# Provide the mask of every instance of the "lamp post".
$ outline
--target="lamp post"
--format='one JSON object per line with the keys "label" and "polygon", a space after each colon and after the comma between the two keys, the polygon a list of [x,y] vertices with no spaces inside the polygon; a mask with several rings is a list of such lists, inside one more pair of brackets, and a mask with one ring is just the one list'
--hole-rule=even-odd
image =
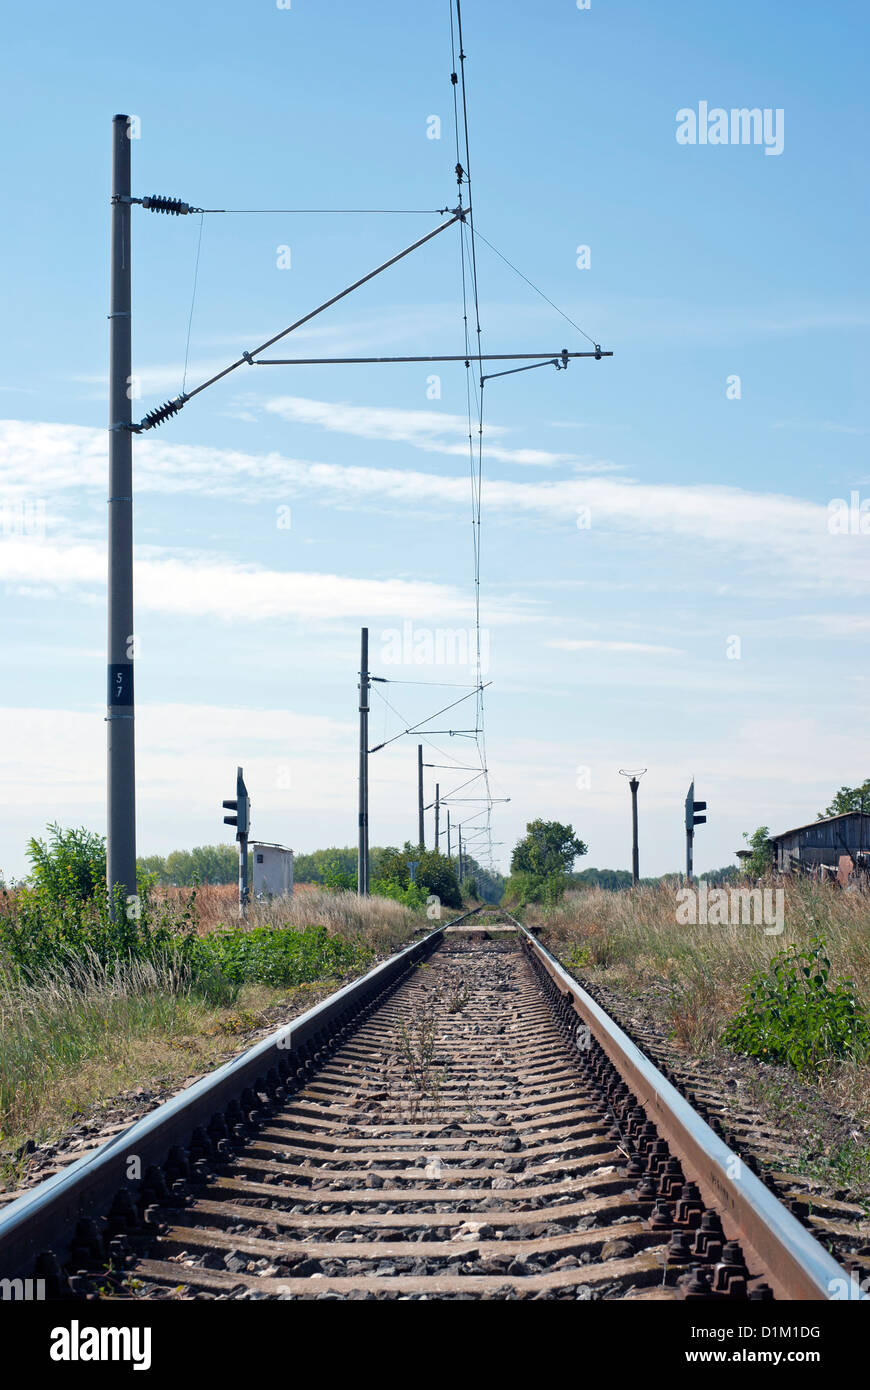
{"label": "lamp post", "polygon": [[632,881],[633,887],[637,887],[639,880],[638,816],[637,803],[637,795],[640,779],[647,769],[633,770],[620,769],[620,775],[628,777],[632,800]]}

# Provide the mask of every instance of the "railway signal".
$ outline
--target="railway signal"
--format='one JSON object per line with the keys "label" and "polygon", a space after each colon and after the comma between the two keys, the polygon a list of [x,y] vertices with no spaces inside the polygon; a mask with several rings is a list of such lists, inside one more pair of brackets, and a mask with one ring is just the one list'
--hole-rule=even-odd
{"label": "railway signal", "polygon": [[694,779],[689,788],[685,802],[686,856],[686,870],[687,882],[691,883],[693,879],[693,842],[695,825],[705,823],[707,819],[706,815],[700,815],[696,813],[707,810],[707,802],[694,800]]}
{"label": "railway signal", "polygon": [[237,770],[236,798],[222,801],[222,807],[236,813],[224,816],[224,823],[237,827],[236,838],[239,844],[239,912],[241,917],[245,917],[249,898],[248,875],[248,839],[250,824],[250,800],[243,777],[243,770],[240,766]]}

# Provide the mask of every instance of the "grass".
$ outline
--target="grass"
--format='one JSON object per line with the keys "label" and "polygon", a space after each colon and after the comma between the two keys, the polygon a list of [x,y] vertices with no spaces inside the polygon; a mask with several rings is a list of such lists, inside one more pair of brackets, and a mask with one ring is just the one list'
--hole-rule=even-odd
{"label": "grass", "polygon": [[[379,955],[393,954],[421,926],[421,918],[400,903],[381,897],[361,898],[353,891],[330,891],[306,884],[296,886],[293,898],[261,904],[253,901],[248,907],[247,927],[266,927],[287,926],[299,928],[322,924],[331,935],[337,934],[348,940],[361,939]],[[198,935],[239,927],[237,885],[205,885],[195,889],[195,927]],[[155,899],[179,912],[190,899],[193,889],[158,886],[153,892]]]}
{"label": "grass", "polygon": [[[577,975],[614,990],[629,1000],[640,998],[679,1049],[691,1057],[715,1059],[726,1052],[721,1037],[743,1007],[753,979],[770,972],[771,962],[783,950],[807,951],[813,938],[822,938],[830,961],[829,986],[851,981],[856,1009],[866,1017],[870,1006],[870,896],[844,892],[833,886],[798,880],[786,884],[783,934],[766,936],[761,925],[686,925],[677,922],[675,890],[663,884],[614,894],[599,889],[569,893],[554,907],[529,906],[525,922],[542,926],[541,939]],[[859,1179],[870,1191],[870,1147],[864,1134],[870,1120],[870,1059],[859,1049],[850,1056],[817,1056],[799,1072],[790,1064],[760,1066],[751,1088],[767,1114],[786,1123],[800,1105],[803,1142],[802,1172],[825,1173],[845,1188]]]}
{"label": "grass", "polygon": [[398,903],[318,890],[300,891],[292,900],[275,905],[252,905],[247,924],[238,925],[235,888],[215,886],[196,890],[170,890],[154,895],[150,920],[160,923],[160,934],[144,929],[124,953],[97,911],[64,903],[54,912],[6,893],[0,907],[0,1160],[0,1176],[14,1184],[23,1170],[14,1155],[24,1142],[58,1138],[83,1113],[137,1086],[164,1087],[211,1068],[239,1047],[239,1037],[260,1026],[276,1026],[406,942],[420,926],[420,918]]}
{"label": "grass", "polygon": [[794,942],[804,949],[813,937],[823,936],[831,962],[831,980],[853,980],[857,998],[865,1009],[870,1005],[870,897],[844,893],[834,887],[797,882],[786,889],[783,935],[766,935],[759,925],[685,925],[677,922],[674,891],[663,884],[615,894],[598,889],[569,893],[553,908],[529,907],[525,921],[543,926],[543,939],[570,967],[630,993],[652,988],[667,996],[667,1015],[676,1039],[699,1054],[709,1049],[742,1002],[745,990],[755,972],[767,969],[776,954]]}
{"label": "grass", "polygon": [[93,957],[69,962],[65,972],[52,971],[28,983],[0,990],[0,1144],[8,1152],[22,1136],[34,1137],[55,1119],[75,1113],[92,1093],[95,1074],[110,1075],[114,1087],[139,1071],[133,1060],[136,1050],[157,1036],[168,1045],[194,1030],[205,1006],[193,999],[171,967],[136,961],[107,967]]}
{"label": "grass", "polygon": [[96,971],[83,998],[63,1000],[63,988],[55,982],[38,991],[16,1020],[8,1008],[2,1015],[4,1049],[0,1063],[0,1092],[3,1118],[0,1133],[0,1190],[15,1187],[26,1171],[28,1159],[14,1157],[27,1139],[40,1143],[58,1140],[84,1117],[96,1120],[123,1114],[135,1101],[137,1088],[162,1093],[218,1066],[235,1054],[254,1030],[273,1027],[307,1009],[338,986],[338,980],[323,980],[280,990],[260,985],[244,985],[232,1007],[211,1007],[195,996],[163,988],[137,966],[125,980],[117,970],[110,981]]}

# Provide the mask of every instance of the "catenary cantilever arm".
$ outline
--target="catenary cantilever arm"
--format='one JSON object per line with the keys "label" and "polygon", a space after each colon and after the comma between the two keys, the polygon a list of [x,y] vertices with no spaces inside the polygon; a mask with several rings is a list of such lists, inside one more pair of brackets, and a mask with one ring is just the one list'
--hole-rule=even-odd
{"label": "catenary cantilever arm", "polygon": [[139,424],[130,426],[136,433],[152,428],[177,413],[185,403],[244,364],[253,365],[256,356],[365,284],[459,221],[464,221],[470,209],[458,207],[446,221],[305,315],[283,330],[252,350],[245,352],[235,361],[190,391],[182,394],[146,415]]}

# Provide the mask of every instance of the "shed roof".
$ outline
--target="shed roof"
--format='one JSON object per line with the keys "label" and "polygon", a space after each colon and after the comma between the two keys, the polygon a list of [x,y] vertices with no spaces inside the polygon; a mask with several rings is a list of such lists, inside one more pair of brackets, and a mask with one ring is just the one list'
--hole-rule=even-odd
{"label": "shed roof", "polygon": [[[862,813],[855,811],[850,811],[833,816],[823,817],[816,820],[769,837],[773,841],[777,841],[804,830],[810,829],[822,824],[830,823],[854,816],[860,816]],[[864,820],[870,823],[870,814],[863,813]]]}

